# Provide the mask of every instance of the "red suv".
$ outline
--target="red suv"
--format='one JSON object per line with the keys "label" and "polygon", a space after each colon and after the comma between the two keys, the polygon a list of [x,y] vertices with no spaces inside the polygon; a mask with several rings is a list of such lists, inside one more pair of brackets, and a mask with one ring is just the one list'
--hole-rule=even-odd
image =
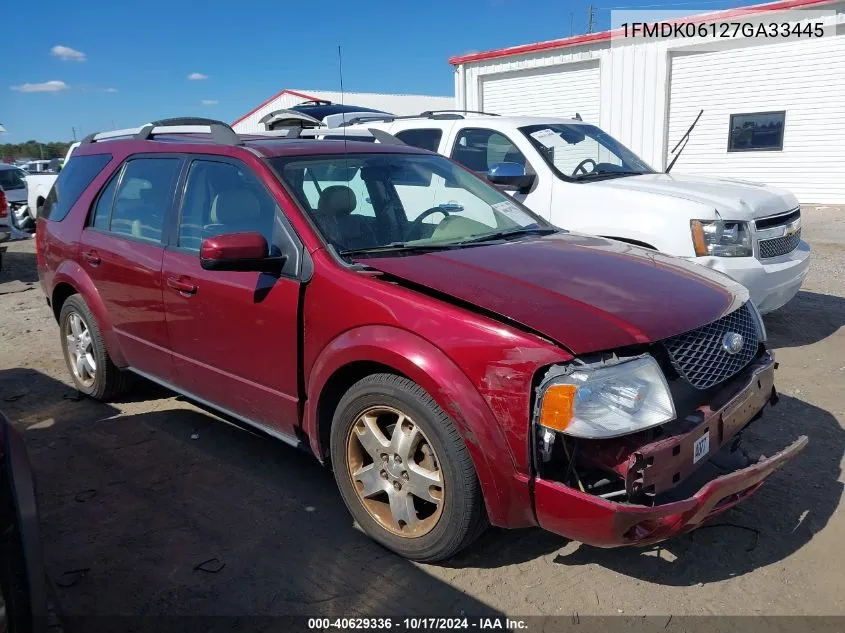
{"label": "red suv", "polygon": [[[506,194],[447,159],[374,133],[381,143],[237,136],[226,124],[205,120],[170,120],[87,138],[61,172],[37,223],[37,248],[41,283],[59,324],[64,355],[78,390],[100,400],[119,397],[132,371],[293,445],[303,447],[333,468],[338,487],[354,519],[372,538],[408,558],[431,561],[447,558],[471,542],[488,523],[511,528],[535,525],[598,547],[652,543],[690,529],[738,502],[806,445],[805,436],[773,457],[752,463],[737,446],[738,433],[776,399],[773,364],[761,318],[741,286],[705,268],[624,243],[558,230]],[[504,163],[496,178],[502,189],[518,186],[521,175]],[[717,459],[722,469],[702,467]]]}

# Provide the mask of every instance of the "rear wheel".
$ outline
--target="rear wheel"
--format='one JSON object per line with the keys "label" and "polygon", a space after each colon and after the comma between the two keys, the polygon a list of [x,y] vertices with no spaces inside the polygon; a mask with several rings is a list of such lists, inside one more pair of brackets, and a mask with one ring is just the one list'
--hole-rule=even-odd
{"label": "rear wheel", "polygon": [[425,391],[410,380],[392,374],[377,374],[365,378],[352,386],[342,399],[335,413],[331,434],[331,452],[335,477],[347,507],[363,530],[379,543],[410,559],[431,562],[448,558],[473,541],[487,523],[480,488],[469,454],[453,422]]}
{"label": "rear wheel", "polygon": [[107,352],[100,332],[93,315],[81,295],[72,295],[63,304],[59,318],[61,341],[65,359],[76,387],[82,393],[99,400],[111,400],[125,392],[128,382],[128,376],[113,364]]}

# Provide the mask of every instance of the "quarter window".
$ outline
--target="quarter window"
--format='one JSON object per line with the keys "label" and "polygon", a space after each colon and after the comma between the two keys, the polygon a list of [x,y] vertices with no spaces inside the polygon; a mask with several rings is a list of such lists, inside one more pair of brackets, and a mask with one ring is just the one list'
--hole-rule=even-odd
{"label": "quarter window", "polygon": [[99,195],[95,207],[91,225],[96,228],[102,230],[109,230],[112,206],[114,198],[115,189],[121,172],[119,170]]}
{"label": "quarter window", "polygon": [[63,220],[81,195],[112,158],[111,154],[91,154],[93,155],[75,156],[59,174],[40,212],[39,217],[56,221]]}
{"label": "quarter window", "polygon": [[749,151],[779,151],[783,149],[783,145],[785,118],[785,111],[743,114],[734,114],[730,115],[728,152]]}
{"label": "quarter window", "polygon": [[204,239],[226,233],[255,231],[261,233],[272,247],[274,219],[279,211],[274,200],[253,173],[246,168],[231,163],[202,160],[195,160],[191,165],[187,181],[178,230],[178,247],[198,251]]}
{"label": "quarter window", "polygon": [[406,144],[422,149],[434,152],[437,152],[442,136],[442,130],[438,129],[408,129],[395,134],[395,136]]}
{"label": "quarter window", "polygon": [[110,224],[110,230],[114,233],[126,235],[138,239],[160,243],[166,214],[171,204],[181,162],[179,158],[138,158],[130,161],[125,165],[119,188],[115,195]]}
{"label": "quarter window", "polygon": [[485,175],[494,165],[504,162],[511,162],[526,166],[526,158],[515,145],[505,136],[498,132],[488,129],[467,128],[462,130],[457,137],[452,153],[452,158],[474,172]]}

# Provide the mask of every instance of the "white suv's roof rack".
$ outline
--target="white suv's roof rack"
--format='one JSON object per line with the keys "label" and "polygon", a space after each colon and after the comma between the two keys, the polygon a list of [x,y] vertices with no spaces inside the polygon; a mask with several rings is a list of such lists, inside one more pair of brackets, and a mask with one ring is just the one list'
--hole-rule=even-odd
{"label": "white suv's roof rack", "polygon": [[386,122],[391,122],[397,120],[420,119],[420,118],[429,119],[451,120],[464,119],[469,115],[490,116],[501,116],[499,114],[473,110],[445,109],[443,110],[435,110],[425,111],[416,115],[370,115],[351,118],[338,126],[341,127],[362,123],[379,121]]}

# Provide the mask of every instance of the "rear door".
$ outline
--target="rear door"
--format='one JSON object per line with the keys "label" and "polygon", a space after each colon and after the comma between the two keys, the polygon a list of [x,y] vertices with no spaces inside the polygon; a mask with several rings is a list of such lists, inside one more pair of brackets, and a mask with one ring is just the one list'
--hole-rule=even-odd
{"label": "rear door", "polygon": [[163,307],[161,266],[164,249],[162,237],[166,217],[173,209],[176,186],[183,160],[180,156],[147,155],[130,157],[98,194],[80,241],[80,262],[94,282],[107,310],[125,358],[132,368],[165,381],[172,380],[172,362]]}
{"label": "rear door", "polygon": [[[298,423],[298,312],[301,245],[276,202],[250,167],[239,161],[218,157],[193,157],[188,168],[179,216],[173,229],[174,238],[163,254],[164,299],[170,343],[176,368],[175,385],[191,395],[290,440]],[[290,255],[281,276],[255,272],[214,271],[202,269],[198,253],[203,239],[213,235],[255,230],[265,236],[272,250]]]}

